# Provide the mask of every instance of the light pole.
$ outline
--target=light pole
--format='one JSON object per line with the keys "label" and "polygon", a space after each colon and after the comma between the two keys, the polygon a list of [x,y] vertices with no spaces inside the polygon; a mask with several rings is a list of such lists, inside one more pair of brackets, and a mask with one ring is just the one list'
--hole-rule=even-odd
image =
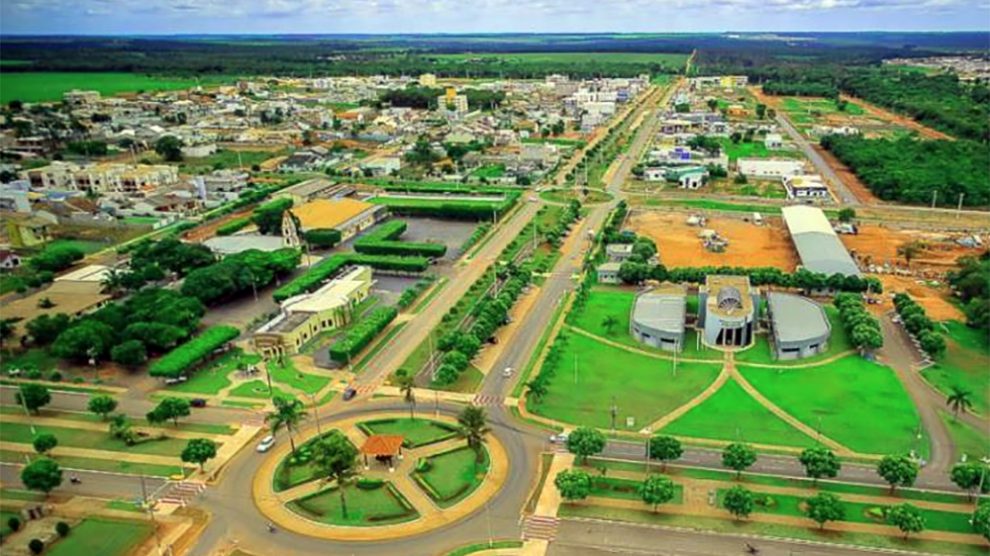
{"label": "light pole", "polygon": [[311,393],[307,395],[310,397],[316,423],[317,433],[318,431],[318,437],[322,437],[322,434],[320,424],[320,420],[318,412],[318,409],[315,398],[315,394]]}

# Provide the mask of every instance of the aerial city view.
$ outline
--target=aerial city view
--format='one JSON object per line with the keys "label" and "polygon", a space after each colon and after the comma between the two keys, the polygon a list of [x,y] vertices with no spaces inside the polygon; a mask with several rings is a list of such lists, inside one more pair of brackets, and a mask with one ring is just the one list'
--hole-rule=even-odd
{"label": "aerial city view", "polygon": [[990,554],[990,6],[981,0],[734,0],[593,2],[281,1],[12,0],[0,3],[0,550],[4,556],[267,556],[271,555],[478,556]]}

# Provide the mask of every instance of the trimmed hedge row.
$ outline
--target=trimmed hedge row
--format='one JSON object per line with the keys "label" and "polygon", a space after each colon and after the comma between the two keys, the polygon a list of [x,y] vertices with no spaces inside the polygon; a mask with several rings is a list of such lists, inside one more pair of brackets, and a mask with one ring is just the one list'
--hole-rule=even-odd
{"label": "trimmed hedge row", "polygon": [[323,282],[348,264],[359,264],[382,270],[394,270],[408,272],[421,272],[427,269],[430,261],[424,257],[406,257],[391,255],[380,255],[352,253],[330,255],[290,282],[274,291],[273,297],[276,302],[280,302],[291,297],[318,289]]}
{"label": "trimmed hedge row", "polygon": [[340,231],[332,228],[319,228],[305,231],[303,235],[305,240],[309,245],[320,248],[331,248],[341,241],[342,235]]}
{"label": "trimmed hedge row", "polygon": [[373,310],[371,314],[358,322],[347,331],[344,337],[328,349],[331,359],[340,363],[345,363],[373,340],[398,314],[398,310],[392,306]]}
{"label": "trimmed hedge row", "polygon": [[216,232],[218,236],[226,236],[231,235],[237,232],[251,224],[251,221],[250,217],[242,217],[233,219],[226,223],[218,227]]}
{"label": "trimmed hedge row", "polygon": [[504,200],[497,202],[487,202],[472,200],[440,200],[432,202],[421,199],[406,199],[399,197],[377,197],[375,202],[389,207],[390,211],[394,214],[414,216],[425,216],[463,220],[489,220],[494,213],[500,216],[507,212],[519,200],[519,193],[511,193],[506,195]]}
{"label": "trimmed hedge row", "polygon": [[360,253],[392,255],[402,255],[434,257],[442,257],[446,252],[446,247],[443,243],[420,242],[402,242],[397,239],[406,231],[407,223],[399,220],[393,220],[383,224],[370,233],[360,238],[354,242],[354,250]]}
{"label": "trimmed hedge row", "polygon": [[901,318],[904,328],[917,339],[921,348],[932,358],[939,357],[944,354],[947,346],[945,340],[937,330],[935,324],[928,316],[924,308],[920,305],[906,293],[896,293],[893,299],[896,311]]}
{"label": "trimmed hedge row", "polygon": [[174,378],[194,367],[215,350],[238,336],[240,332],[236,327],[225,325],[219,325],[208,328],[190,340],[172,350],[150,366],[149,375],[156,376]]}

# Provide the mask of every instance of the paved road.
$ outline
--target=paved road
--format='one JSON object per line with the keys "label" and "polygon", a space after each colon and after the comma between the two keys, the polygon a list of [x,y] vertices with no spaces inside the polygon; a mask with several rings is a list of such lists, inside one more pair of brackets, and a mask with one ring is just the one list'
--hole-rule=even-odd
{"label": "paved road", "polygon": [[[80,470],[65,474],[65,482],[56,490],[60,494],[66,493],[77,495],[117,498],[132,500],[142,498],[141,478],[138,476],[113,473]],[[1,463],[0,468],[0,481],[5,485],[13,485],[17,488],[23,488],[20,477],[21,464]],[[146,490],[149,496],[166,483],[166,479],[155,477],[146,477],[144,481]],[[67,480],[70,475],[80,478],[81,484],[73,485]]]}
{"label": "paved road", "polygon": [[558,540],[550,544],[549,556],[601,556],[622,554],[635,555],[692,556],[747,556],[746,543],[750,544],[759,550],[760,556],[836,556],[850,554],[875,554],[876,551],[847,546],[828,545],[792,540],[772,540],[741,535],[668,529],[650,526],[595,520],[563,519],[559,525]]}
{"label": "paved road", "polygon": [[[213,514],[213,519],[189,556],[206,556],[226,540],[237,540],[240,546],[258,554],[294,554],[309,555],[342,554],[367,555],[400,554],[410,556],[442,554],[460,545],[487,539],[490,533],[496,539],[518,539],[521,534],[521,509],[535,483],[539,466],[538,454],[545,446],[545,435],[540,430],[514,424],[501,408],[490,408],[489,421],[493,434],[504,444],[510,463],[510,478],[485,509],[451,525],[416,537],[384,542],[337,542],[311,538],[283,531],[271,534],[265,530],[266,520],[256,509],[251,496],[250,484],[264,456],[248,450],[237,455],[230,463],[220,484],[207,490],[200,499],[200,504]],[[335,415],[336,419],[389,410],[408,410],[404,402],[393,400],[356,401]],[[455,416],[462,408],[456,405],[440,404],[441,413]],[[423,414],[432,414],[432,409]]]}
{"label": "paved road", "polygon": [[776,120],[779,124],[805,155],[813,164],[817,170],[834,189],[841,204],[854,207],[862,205],[859,200],[822,157],[790,122],[784,115],[778,113]]}

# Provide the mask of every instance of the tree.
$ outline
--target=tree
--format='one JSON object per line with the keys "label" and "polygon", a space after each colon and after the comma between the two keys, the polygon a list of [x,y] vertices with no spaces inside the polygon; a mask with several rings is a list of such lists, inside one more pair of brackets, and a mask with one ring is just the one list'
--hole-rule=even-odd
{"label": "tree", "polygon": [[563,498],[569,501],[580,500],[585,498],[590,494],[591,488],[591,477],[584,471],[577,469],[565,469],[559,473],[555,478],[554,483]]}
{"label": "tree", "polygon": [[905,540],[912,533],[919,533],[925,529],[925,520],[920,510],[916,507],[907,503],[889,508],[887,515],[887,520],[893,525],[898,527],[904,534]]}
{"label": "tree", "polygon": [[156,141],[154,149],[156,153],[163,157],[166,161],[173,162],[181,161],[183,157],[181,149],[183,145],[182,141],[178,138],[167,134]]}
{"label": "tree", "polygon": [[904,259],[907,266],[910,267],[911,260],[915,258],[925,247],[925,243],[918,241],[912,241],[901,245],[896,248],[896,254]]}
{"label": "tree", "polygon": [[918,340],[922,350],[926,352],[931,358],[939,358],[945,353],[947,346],[945,341],[942,335],[932,330],[924,330],[918,335]]}
{"label": "tree", "polygon": [[877,473],[887,482],[891,485],[890,493],[893,494],[897,486],[909,487],[913,485],[919,471],[917,463],[906,456],[897,456],[887,455],[877,464]]}
{"label": "tree", "polygon": [[710,111],[715,112],[718,106],[718,100],[714,98],[709,98],[706,102],[707,105]]}
{"label": "tree", "polygon": [[642,500],[647,504],[652,506],[654,513],[660,504],[666,503],[672,500],[674,496],[675,490],[673,482],[669,478],[659,475],[651,475],[645,479],[639,487],[638,491]]}
{"label": "tree", "polygon": [[180,457],[183,462],[198,464],[201,471],[203,471],[205,462],[215,457],[217,453],[217,445],[213,440],[201,438],[194,438],[189,441],[181,453]]}
{"label": "tree", "polygon": [[852,208],[847,207],[839,210],[838,214],[838,218],[840,222],[848,223],[854,220],[856,216],[856,211]]}
{"label": "tree", "polygon": [[952,386],[949,394],[947,397],[947,404],[952,410],[955,419],[958,418],[959,413],[965,412],[972,407],[971,392],[957,386]]}
{"label": "tree", "polygon": [[406,403],[409,404],[410,410],[410,419],[414,419],[415,398],[414,389],[414,379],[412,376],[405,375],[398,377],[398,384],[400,392],[403,396]]}
{"label": "tree", "polygon": [[97,394],[92,396],[89,400],[86,408],[91,412],[98,415],[105,420],[107,416],[115,410],[118,404],[116,400],[110,396]]}
{"label": "tree", "polygon": [[68,315],[61,313],[53,315],[47,314],[40,315],[27,323],[25,328],[28,334],[36,345],[46,345],[50,344],[64,331],[70,326],[71,321]]}
{"label": "tree", "polygon": [[32,444],[36,452],[43,455],[46,455],[57,446],[58,441],[54,434],[48,433],[41,433],[34,437]]}
{"label": "tree", "polygon": [[805,504],[805,511],[806,515],[818,524],[823,529],[826,522],[831,521],[842,520],[846,514],[840,500],[836,495],[822,492],[813,497],[806,499]]}
{"label": "tree", "polygon": [[741,518],[745,519],[753,511],[755,503],[753,493],[744,487],[737,485],[726,491],[723,500],[723,506],[737,519]]}
{"label": "tree", "polygon": [[167,420],[172,420],[174,426],[178,426],[178,418],[189,416],[191,412],[191,407],[188,399],[177,397],[166,397],[160,401],[158,405],[149,413],[147,418],[151,422],[163,422]]}
{"label": "tree", "polygon": [[30,552],[35,555],[40,555],[44,551],[45,545],[42,539],[34,538],[29,541],[28,546]]}
{"label": "tree", "polygon": [[59,521],[56,525],[55,529],[57,534],[61,537],[67,537],[71,529],[68,523],[64,521]]}
{"label": "tree", "polygon": [[569,434],[567,440],[567,445],[568,451],[576,455],[581,462],[585,461],[587,457],[602,452],[606,443],[605,435],[600,431],[596,429],[588,427],[578,427]]}
{"label": "tree", "polygon": [[985,464],[980,461],[975,461],[971,460],[963,463],[957,463],[951,470],[950,475],[951,481],[962,489],[967,491],[969,498],[972,499],[974,494],[977,489],[982,489],[984,493],[990,492],[990,468]]}
{"label": "tree", "polygon": [[662,461],[662,470],[666,469],[667,462],[675,460],[681,457],[683,449],[680,441],[671,436],[665,436],[659,435],[653,437],[649,443],[649,458]]}
{"label": "tree", "polygon": [[799,461],[804,467],[807,476],[813,479],[814,485],[817,486],[818,479],[823,478],[832,478],[836,477],[841,467],[838,457],[829,449],[822,447],[813,447],[804,450],[799,457]]}
{"label": "tree", "polygon": [[313,444],[312,453],[312,463],[318,473],[328,481],[336,481],[341,500],[342,516],[347,518],[346,494],[346,482],[355,474],[355,468],[358,451],[344,435],[337,430]]}
{"label": "tree", "polygon": [[274,435],[278,430],[284,426],[289,437],[292,454],[295,454],[295,448],[293,432],[296,428],[307,416],[301,401],[292,397],[287,397],[277,396],[273,398],[274,410],[265,417]]}
{"label": "tree", "polygon": [[755,111],[757,118],[762,120],[766,116],[767,106],[761,103],[757,103],[755,107]]}
{"label": "tree", "polygon": [[983,536],[985,539],[990,540],[990,500],[982,500],[972,515],[971,521],[974,531]]}
{"label": "tree", "polygon": [[110,352],[111,356],[111,360],[122,365],[133,368],[139,366],[147,361],[147,352],[144,343],[137,339],[125,341],[113,347]]}
{"label": "tree", "polygon": [[601,326],[605,331],[607,335],[611,335],[615,326],[619,323],[615,316],[609,314],[602,319]]}
{"label": "tree", "polygon": [[24,383],[19,386],[19,390],[16,396],[16,401],[24,407],[30,412],[37,414],[38,410],[51,402],[51,394],[46,386],[34,383]]}
{"label": "tree", "polygon": [[476,455],[475,463],[481,461],[482,455],[482,446],[485,436],[490,430],[487,424],[487,419],[484,408],[473,406],[466,406],[458,416],[458,422],[460,426],[460,435],[467,440],[467,445],[473,449]]}
{"label": "tree", "polygon": [[61,485],[62,481],[62,471],[57,462],[47,457],[43,457],[34,460],[23,468],[21,472],[21,481],[28,490],[34,490],[43,492],[47,495],[55,488]]}
{"label": "tree", "polygon": [[748,445],[741,443],[734,443],[727,446],[722,453],[722,466],[735,470],[737,480],[741,475],[742,471],[753,465],[756,462],[757,456],[756,452]]}
{"label": "tree", "polygon": [[59,335],[52,345],[52,352],[60,358],[74,360],[78,362],[86,362],[92,359],[98,360],[108,353],[115,336],[115,330],[108,325],[94,318],[86,318],[75,323]]}

